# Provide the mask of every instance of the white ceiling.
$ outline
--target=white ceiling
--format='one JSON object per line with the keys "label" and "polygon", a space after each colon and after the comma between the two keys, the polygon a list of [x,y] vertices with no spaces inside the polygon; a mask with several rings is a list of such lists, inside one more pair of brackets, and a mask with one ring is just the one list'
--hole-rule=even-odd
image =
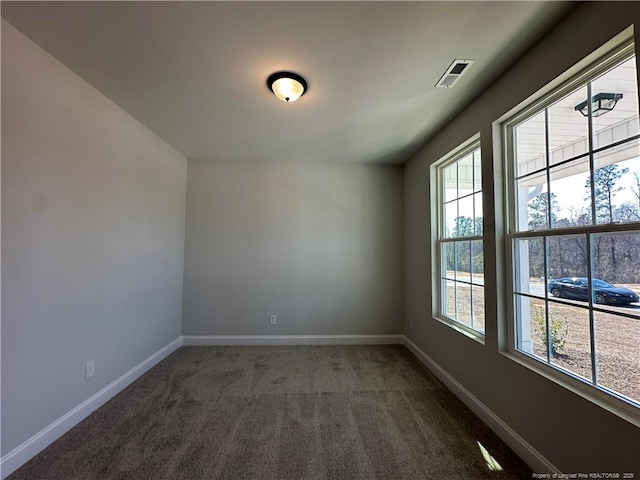
{"label": "white ceiling", "polygon": [[[573,4],[562,2],[157,2],[1,2],[3,17],[187,157],[239,161],[295,160],[402,163],[548,29]],[[293,70],[309,80],[309,92],[296,102],[288,105],[276,99],[266,87],[266,77],[276,70]],[[433,88],[436,82],[454,58],[477,60],[453,89]]]}

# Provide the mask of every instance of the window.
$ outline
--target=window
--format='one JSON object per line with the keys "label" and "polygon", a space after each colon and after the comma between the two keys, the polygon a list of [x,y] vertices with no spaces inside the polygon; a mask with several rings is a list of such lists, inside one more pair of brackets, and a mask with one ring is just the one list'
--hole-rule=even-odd
{"label": "window", "polygon": [[484,271],[482,177],[479,139],[475,137],[439,162],[435,167],[438,184],[437,192],[439,211],[438,219],[437,256],[439,260],[439,277],[437,283],[440,287],[436,301],[437,317],[460,328],[476,337],[484,333]]}
{"label": "window", "polygon": [[615,397],[632,406],[640,405],[640,308],[638,293],[640,289],[640,132],[636,65],[633,44],[624,46],[536,104],[528,106],[504,124],[508,179],[507,192],[509,214],[507,227],[509,268],[513,276],[510,311],[514,312],[510,330],[512,348],[523,354],[526,362],[533,360],[546,364],[557,378],[571,377],[578,384],[589,384],[609,399]]}

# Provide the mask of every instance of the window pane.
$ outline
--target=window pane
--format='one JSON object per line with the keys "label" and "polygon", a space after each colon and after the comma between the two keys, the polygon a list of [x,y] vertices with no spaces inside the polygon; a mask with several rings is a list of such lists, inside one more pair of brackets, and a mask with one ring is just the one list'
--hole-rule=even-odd
{"label": "window pane", "polygon": [[516,317],[518,321],[517,336],[518,334],[517,348],[522,351],[540,358],[546,362],[547,356],[546,338],[545,303],[543,299],[534,299],[515,294]]}
{"label": "window pane", "polygon": [[481,158],[480,149],[473,152],[474,176],[474,191],[478,191],[482,189],[482,179],[481,162]]}
{"label": "window pane", "polygon": [[470,282],[471,262],[471,247],[469,241],[463,241],[459,242],[455,242],[456,253],[455,264],[455,279]]}
{"label": "window pane", "polygon": [[456,227],[456,220],[458,216],[458,201],[454,200],[454,201],[445,204],[444,208],[445,222],[443,235],[447,238],[455,237]]}
{"label": "window pane", "polygon": [[474,205],[474,225],[475,235],[479,236],[483,235],[483,212],[482,193],[480,192],[475,194],[473,199]]}
{"label": "window pane", "polygon": [[[638,114],[638,101],[637,78],[634,56],[620,65],[612,69],[592,82],[592,99],[596,100],[592,104],[594,109],[593,124],[594,148],[599,148],[628,138],[639,133]],[[612,110],[608,110],[615,100],[603,100],[597,102],[597,95],[621,96]],[[598,111],[594,111],[600,106],[605,107]]]}
{"label": "window pane", "polygon": [[454,237],[474,236],[474,217],[473,196],[469,195],[460,199],[458,202],[459,207],[458,216],[455,221],[454,229],[452,235]]}
{"label": "window pane", "polygon": [[472,288],[473,312],[473,328],[480,331],[485,332],[484,311],[484,287],[473,285]]}
{"label": "window pane", "polygon": [[[591,224],[591,197],[589,185],[590,181],[590,168],[588,156],[550,169],[551,215],[552,228],[572,227]],[[547,214],[546,210],[539,213]],[[545,207],[547,205],[540,203]]]}
{"label": "window pane", "polygon": [[471,153],[458,161],[458,196],[461,197],[469,194],[473,192],[474,183],[473,176],[474,172],[473,167],[473,154]]}
{"label": "window pane", "polygon": [[588,152],[588,118],[584,116],[578,111],[575,110],[575,106],[586,99],[587,95],[587,90],[585,86],[568,95],[564,98],[548,108],[549,122],[550,148],[550,164],[555,164],[571,158],[574,158]]}
{"label": "window pane", "polygon": [[589,322],[589,310],[577,306],[560,304],[553,302],[549,302],[549,326],[551,341],[551,363],[563,368],[588,380],[592,380],[591,359],[591,340]]}
{"label": "window pane", "polygon": [[455,282],[452,280],[443,280],[443,298],[442,302],[443,314],[444,315],[452,319],[456,319],[456,311]]}
{"label": "window pane", "polygon": [[548,228],[548,222],[546,213],[548,210],[547,188],[546,173],[542,173],[523,178],[519,180],[517,185],[516,216],[518,231],[523,231],[530,230],[534,231]]}
{"label": "window pane", "polygon": [[591,254],[593,274],[592,291],[593,302],[608,310],[622,312],[636,316],[640,318],[640,306],[638,292],[640,292],[640,230],[635,232],[614,234],[598,234],[592,236]]}
{"label": "window pane", "polygon": [[595,155],[594,188],[596,204],[596,218],[598,224],[636,222],[640,220],[640,143],[636,140],[603,151]]}
{"label": "window pane", "polygon": [[471,326],[471,310],[472,306],[471,299],[471,292],[470,285],[458,282],[456,282],[457,308],[457,321],[466,325]]}
{"label": "window pane", "polygon": [[598,384],[624,395],[640,403],[640,321],[612,314],[595,312],[595,321]]}
{"label": "window pane", "polygon": [[567,236],[548,237],[548,267],[550,279],[548,286],[548,290],[552,296],[561,299],[576,300],[582,302],[588,302],[587,274],[587,260],[586,235],[567,235]]}
{"label": "window pane", "polygon": [[455,247],[454,243],[449,242],[445,243],[442,243],[442,270],[443,268],[442,276],[446,278],[455,279],[455,273],[454,275],[455,265]]}
{"label": "window pane", "polygon": [[545,297],[544,286],[544,244],[542,238],[532,238],[530,239],[522,239],[516,240],[514,251],[514,263],[516,267],[515,276],[515,291],[521,293],[525,293],[542,297]]}
{"label": "window pane", "polygon": [[543,111],[527,120],[514,128],[516,171],[516,176],[519,177],[542,168],[546,167],[545,117]]}
{"label": "window pane", "polygon": [[457,164],[454,162],[453,164],[445,168],[443,172],[443,178],[444,196],[445,202],[457,198]]}
{"label": "window pane", "polygon": [[471,247],[472,263],[471,267],[472,275],[472,283],[479,285],[484,285],[484,269],[483,246],[483,240],[476,240],[471,242]]}

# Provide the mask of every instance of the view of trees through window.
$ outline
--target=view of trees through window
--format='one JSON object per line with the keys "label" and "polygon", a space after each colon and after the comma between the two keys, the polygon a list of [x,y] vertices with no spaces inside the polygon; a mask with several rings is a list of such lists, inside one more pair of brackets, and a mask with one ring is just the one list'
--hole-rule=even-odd
{"label": "view of trees through window", "polygon": [[[594,171],[595,185],[596,223],[624,223],[640,221],[640,171],[631,173],[628,168],[621,168],[617,165],[610,165]],[[603,277],[615,282],[623,282],[640,284],[640,235],[611,235],[592,236],[592,250],[599,277]],[[563,216],[556,195],[552,193],[549,200],[549,193],[539,193],[527,206],[529,230],[540,230],[546,227],[548,217],[555,228],[588,226],[592,224],[590,209],[583,208],[582,212],[571,208],[573,215]],[[562,237],[550,237],[548,243],[547,260],[551,266],[550,276],[559,277],[585,276],[587,260],[584,237],[574,236],[568,241]],[[540,245],[536,248],[530,248],[530,277],[545,277],[544,254]],[[627,175],[635,177],[628,190],[630,201],[616,202],[617,194],[626,189],[618,184]],[[586,181],[585,192],[589,192],[590,182]]]}
{"label": "view of trees through window", "polygon": [[477,332],[484,332],[484,267],[482,201],[482,186],[480,148],[478,143],[465,150],[452,161],[439,169],[440,195],[444,222],[440,224],[441,292],[441,302],[440,315],[472,329]]}
{"label": "view of trees through window", "polygon": [[637,77],[634,56],[630,56],[569,91],[559,100],[507,125],[507,132],[514,141],[510,156],[513,166],[512,222],[509,229],[514,282],[515,345],[518,350],[597,386],[603,387],[636,403],[640,403],[640,258],[640,132]]}

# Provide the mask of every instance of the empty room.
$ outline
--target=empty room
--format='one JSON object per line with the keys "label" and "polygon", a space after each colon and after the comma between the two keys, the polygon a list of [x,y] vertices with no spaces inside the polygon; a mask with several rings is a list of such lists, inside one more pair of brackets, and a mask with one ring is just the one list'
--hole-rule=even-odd
{"label": "empty room", "polygon": [[1,1],[1,285],[0,480],[346,479],[421,479],[640,478],[640,2],[489,1],[220,1]]}

